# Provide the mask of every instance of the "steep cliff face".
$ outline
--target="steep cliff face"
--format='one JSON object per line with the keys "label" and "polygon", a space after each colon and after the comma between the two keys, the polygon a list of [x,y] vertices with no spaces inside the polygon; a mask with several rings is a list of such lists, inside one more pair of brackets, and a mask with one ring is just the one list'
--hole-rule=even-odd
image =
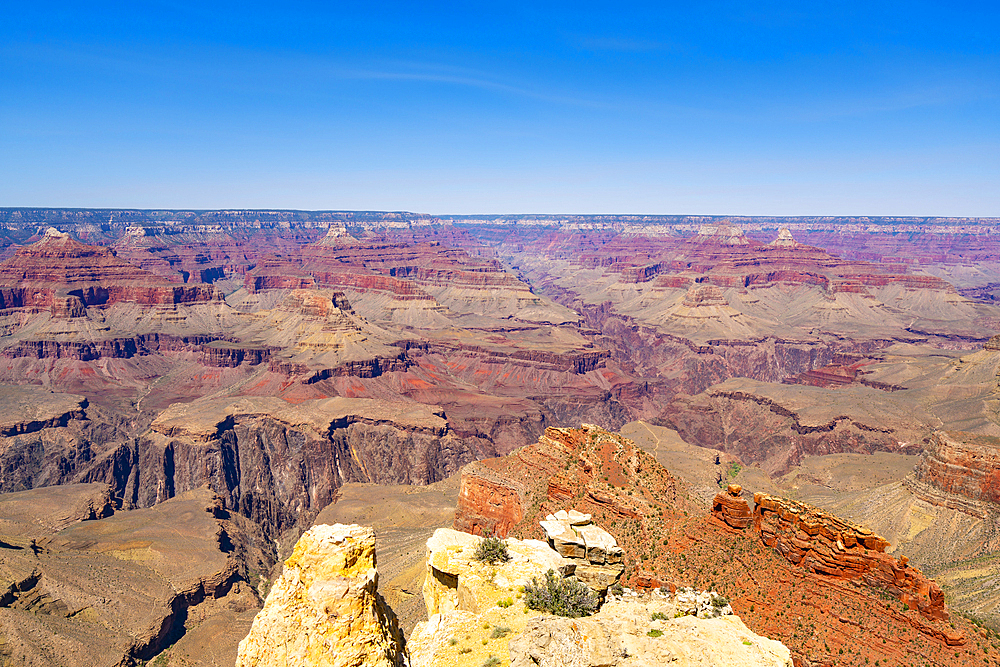
{"label": "steep cliff face", "polygon": [[962,510],[984,519],[988,512],[988,504],[1000,503],[1000,438],[955,431],[935,431],[930,439],[915,475],[917,483],[910,485],[917,494],[930,502]]}
{"label": "steep cliff face", "polygon": [[127,479],[120,480],[123,496],[134,506],[147,507],[191,488],[207,484],[225,500],[227,506],[252,519],[274,534],[296,524],[308,523],[332,499],[337,488],[346,482],[405,483],[425,484],[442,479],[475,456],[464,442],[450,433],[440,411],[420,404],[400,404],[361,399],[336,398],[310,401],[295,405],[274,398],[246,398],[173,405],[161,414],[135,447]]}
{"label": "steep cliff face", "polygon": [[266,667],[286,664],[298,667],[402,667],[408,663],[403,637],[394,614],[377,592],[374,530],[359,525],[315,525],[299,539],[278,580],[271,589],[263,608],[254,619],[249,635],[241,642],[236,663],[237,667]]}

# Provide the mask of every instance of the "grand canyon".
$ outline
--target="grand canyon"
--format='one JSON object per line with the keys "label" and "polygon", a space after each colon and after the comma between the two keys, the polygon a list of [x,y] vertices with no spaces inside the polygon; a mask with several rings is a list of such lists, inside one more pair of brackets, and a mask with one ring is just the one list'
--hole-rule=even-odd
{"label": "grand canyon", "polygon": [[[585,514],[620,547],[615,558],[580,541],[579,578],[605,579],[601,592],[624,619],[636,603],[607,594],[611,580],[638,594],[679,598],[687,588],[721,594],[759,646],[780,641],[794,665],[1000,665],[1000,219],[662,216],[435,216],[402,212],[339,211],[10,209],[0,212],[0,657],[10,665],[233,665],[241,642],[268,647],[250,631],[275,619],[269,591],[292,591],[290,578],[327,524],[361,524],[374,532],[339,532],[330,540],[376,540],[360,557],[380,571],[377,644],[398,664],[408,641],[411,664],[437,664],[427,584],[470,578],[469,563],[434,565],[475,536],[504,537],[531,558],[531,539],[561,545],[544,528],[562,510]],[[569,631],[529,616],[527,607],[497,664],[529,664],[528,637]],[[439,663],[481,665],[486,655],[477,647]],[[566,559],[574,542],[555,549]]]}

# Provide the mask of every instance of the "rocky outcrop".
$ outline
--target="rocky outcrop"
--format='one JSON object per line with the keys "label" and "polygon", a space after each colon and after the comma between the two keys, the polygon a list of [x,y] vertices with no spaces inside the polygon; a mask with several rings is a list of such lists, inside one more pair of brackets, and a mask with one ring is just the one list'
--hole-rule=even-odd
{"label": "rocky outcrop", "polygon": [[288,665],[292,667],[401,667],[408,664],[403,636],[395,616],[378,594],[374,530],[359,525],[315,525],[299,539],[280,576],[268,595],[263,608],[254,619],[249,635],[240,643],[236,667],[268,667],[272,665]]}
{"label": "rocky outcrop", "polygon": [[[510,499],[518,498],[523,518],[509,533],[525,539],[539,534],[530,523],[567,506],[593,517],[623,548],[626,567],[621,583],[632,588],[675,592],[688,586],[721,591],[753,632],[783,641],[800,665],[841,664],[860,665],[889,658],[888,665],[906,665],[910,654],[926,655],[943,665],[968,665],[982,649],[973,639],[974,629],[960,616],[948,617],[939,588],[903,558],[885,553],[887,543],[875,534],[831,516],[819,519],[800,507],[777,502],[781,513],[765,510],[763,499],[758,508],[763,529],[735,527],[745,523],[750,505],[735,487],[716,498],[714,516],[686,502],[684,486],[674,486],[669,472],[634,454],[629,440],[587,425],[579,429],[548,429],[538,443],[518,450],[505,457],[476,463],[492,471],[492,483],[511,490]],[[442,645],[451,636],[464,637],[464,633],[443,622],[436,629]],[[464,512],[473,517],[485,514],[466,504],[455,519],[460,524]],[[476,489],[481,475],[469,476],[467,488]],[[478,653],[478,665],[489,654]],[[490,498],[484,485],[482,498]],[[887,654],[887,644],[897,653]]]}
{"label": "rocky outcrop", "polygon": [[429,617],[456,611],[478,614],[492,608],[503,595],[529,583],[534,578],[541,578],[550,569],[566,576],[572,575],[575,565],[571,560],[565,559],[543,542],[535,540],[520,541],[511,537],[505,540],[509,561],[492,564],[477,562],[474,557],[477,548],[484,538],[445,528],[438,528],[427,542],[426,575],[423,586],[423,594]]}
{"label": "rocky outcrop", "polygon": [[764,543],[780,552],[789,561],[812,572],[828,576],[863,582],[869,586],[889,592],[910,608],[917,610],[925,617],[932,620],[948,620],[943,591],[935,582],[925,577],[919,569],[909,564],[905,555],[898,558],[885,553],[888,541],[867,529],[803,503],[760,493],[754,495],[754,525]]}
{"label": "rocky outcrop", "polygon": [[[510,657],[510,664],[524,667],[576,665],[695,665],[707,658],[721,664],[790,666],[789,652],[782,644],[753,634],[715,594],[681,591],[675,595],[656,592],[643,596],[627,592],[622,596],[611,596],[596,615],[568,620],[525,607],[521,586],[543,578],[550,569],[568,576],[580,568],[579,558],[565,558],[544,542],[509,538],[505,541],[511,560],[493,565],[476,561],[472,556],[482,537],[440,528],[427,543],[427,573],[423,590],[429,621],[417,624],[408,643],[413,667],[431,667],[442,664],[476,667],[486,659]],[[581,526],[590,526],[580,515],[566,516],[553,521],[576,521]]]}
{"label": "rocky outcrop", "polygon": [[927,501],[965,511],[984,519],[988,513],[988,504],[1000,502],[1000,438],[957,431],[936,431],[931,436],[915,475],[916,484],[910,484],[916,493]]}
{"label": "rocky outcrop", "polygon": [[725,492],[717,493],[712,502],[712,514],[732,528],[743,529],[753,523],[753,517],[748,502],[741,497],[742,489],[740,485],[729,484]]}
{"label": "rocky outcrop", "polygon": [[545,519],[540,522],[550,546],[573,566],[572,574],[596,592],[603,595],[609,587],[616,583],[624,570],[623,551],[613,536],[593,523],[591,515],[572,510],[560,510],[554,514],[547,515]]}
{"label": "rocky outcrop", "polygon": [[[628,564],[628,552],[637,553],[649,547],[642,542],[655,540],[654,534],[615,532],[614,536],[593,525],[570,526],[570,512],[581,521],[587,516],[608,531],[613,523],[636,521],[643,517],[678,516],[690,506],[681,485],[650,456],[629,440],[594,425],[585,424],[576,429],[549,427],[536,443],[520,449],[507,457],[477,461],[462,470],[462,487],[453,527],[471,532],[549,539],[543,526],[550,522],[551,529],[566,534],[558,543],[565,555],[587,558],[593,553],[594,563],[587,562],[585,569],[611,566],[597,577],[605,588],[613,582],[622,563]],[[647,479],[651,491],[633,495],[620,493],[620,489],[632,487]],[[581,533],[591,532],[592,551]],[[636,585],[631,579],[623,583]]]}

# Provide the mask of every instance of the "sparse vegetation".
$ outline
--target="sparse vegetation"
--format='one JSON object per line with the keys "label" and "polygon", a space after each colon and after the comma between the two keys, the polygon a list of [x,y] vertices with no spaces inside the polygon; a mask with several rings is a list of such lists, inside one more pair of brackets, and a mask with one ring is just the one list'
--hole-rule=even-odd
{"label": "sparse vegetation", "polygon": [[659,637],[663,635],[663,634],[662,630],[656,629],[652,629],[647,632],[647,636],[654,637]]}
{"label": "sparse vegetation", "polygon": [[508,626],[498,625],[493,628],[491,635],[491,639],[496,639],[505,637],[512,631]]}
{"label": "sparse vegetation", "polygon": [[473,556],[475,560],[486,563],[493,564],[505,563],[511,560],[506,544],[499,537],[491,536],[482,540],[478,545]]}
{"label": "sparse vegetation", "polygon": [[663,612],[654,612],[651,617],[651,620],[655,621],[656,620],[668,620],[667,614]]}
{"label": "sparse vegetation", "polygon": [[528,608],[547,612],[555,615],[573,618],[591,615],[596,611],[599,602],[597,596],[584,584],[574,578],[563,578],[550,569],[545,575],[545,582],[538,582],[537,578],[533,578],[531,583],[525,587],[525,602]]}
{"label": "sparse vegetation", "polygon": [[501,663],[500,659],[494,655],[490,655],[482,664],[482,667],[498,667]]}

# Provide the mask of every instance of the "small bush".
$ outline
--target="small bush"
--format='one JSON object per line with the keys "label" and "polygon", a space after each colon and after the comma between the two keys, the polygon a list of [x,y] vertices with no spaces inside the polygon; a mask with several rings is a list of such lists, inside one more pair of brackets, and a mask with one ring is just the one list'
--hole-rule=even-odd
{"label": "small bush", "polygon": [[479,543],[473,556],[475,560],[491,564],[505,563],[511,560],[506,544],[498,537],[492,536],[484,539]]}
{"label": "small bush", "polygon": [[655,621],[656,620],[668,620],[667,614],[663,612],[656,612],[651,615],[651,620]]}
{"label": "small bush", "polygon": [[714,608],[720,609],[724,607],[729,604],[729,600],[723,596],[715,595],[712,599],[712,604]]}
{"label": "small bush", "polygon": [[591,615],[596,611],[599,603],[597,596],[584,584],[573,578],[562,578],[550,569],[545,575],[545,581],[540,583],[534,577],[531,583],[525,589],[525,603],[528,608],[547,612],[555,615],[573,618]]}
{"label": "small bush", "polygon": [[491,655],[482,663],[482,667],[498,667],[502,663],[498,657]]}
{"label": "small bush", "polygon": [[504,598],[506,599],[501,599],[497,601],[497,606],[501,608],[508,608],[513,605],[513,600],[510,598]]}
{"label": "small bush", "polygon": [[624,587],[618,582],[613,583],[608,589],[608,593],[615,596],[621,596],[624,592]]}
{"label": "small bush", "polygon": [[491,639],[496,639],[505,637],[511,632],[510,628],[502,625],[498,625],[493,628],[491,635]]}
{"label": "small bush", "polygon": [[647,636],[654,637],[659,637],[663,635],[662,631],[658,629],[652,629],[647,632]]}

